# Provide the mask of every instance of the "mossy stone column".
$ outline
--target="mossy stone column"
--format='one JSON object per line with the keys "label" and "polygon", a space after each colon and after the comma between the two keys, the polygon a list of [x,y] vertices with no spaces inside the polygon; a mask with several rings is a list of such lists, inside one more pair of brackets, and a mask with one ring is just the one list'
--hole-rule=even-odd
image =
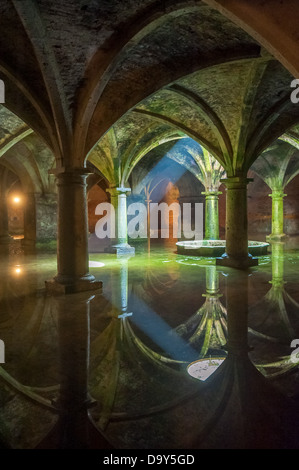
{"label": "mossy stone column", "polygon": [[221,181],[226,185],[226,252],[222,257],[217,259],[216,262],[219,265],[226,266],[238,269],[245,269],[258,264],[258,260],[252,257],[248,252],[248,230],[247,207],[247,186],[250,181],[248,178],[241,176],[234,176]]}
{"label": "mossy stone column", "polygon": [[111,199],[111,204],[113,205],[115,212],[115,238],[111,241],[111,245],[109,251],[118,254],[116,255],[131,254],[135,254],[135,249],[128,244],[127,216],[127,193],[131,191],[131,189],[126,187],[111,187],[106,191],[110,193]]}
{"label": "mossy stone column", "polygon": [[83,168],[75,168],[73,169],[66,169],[56,173],[58,192],[58,210],[57,233],[57,267],[58,271],[53,281],[47,281],[46,285],[48,289],[65,293],[72,293],[101,288],[102,282],[96,282],[94,277],[89,272],[88,237],[88,221],[87,210],[86,179],[89,173]]}
{"label": "mossy stone column", "polygon": [[219,240],[219,212],[218,205],[219,195],[223,193],[216,191],[207,191],[202,193],[205,197],[205,240]]}
{"label": "mossy stone column", "polygon": [[277,190],[272,190],[272,194],[268,195],[272,198],[272,233],[266,238],[269,240],[279,240],[285,237],[285,234],[283,233],[284,225],[284,204],[283,200],[286,195],[282,188]]}

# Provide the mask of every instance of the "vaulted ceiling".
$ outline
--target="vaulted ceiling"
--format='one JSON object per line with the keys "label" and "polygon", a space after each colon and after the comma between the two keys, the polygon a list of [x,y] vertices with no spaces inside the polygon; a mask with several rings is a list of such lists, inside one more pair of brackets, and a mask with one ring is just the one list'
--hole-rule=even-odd
{"label": "vaulted ceiling", "polygon": [[[18,116],[12,126],[4,106],[0,118],[2,148],[33,130],[49,147],[55,156],[57,167],[82,167],[88,158],[109,180],[126,181],[135,164],[154,147],[170,140],[188,136],[205,146],[225,168],[228,175],[244,174],[261,152],[286,131],[299,122],[299,106],[290,101],[291,85],[297,65],[295,56],[282,57],[284,45],[280,49],[273,32],[270,38],[266,27],[264,33],[254,16],[259,8],[261,19],[269,10],[262,1],[254,2],[254,7],[246,0],[239,2],[208,1],[98,0],[70,0],[63,3],[57,0],[2,0],[0,6],[0,77],[5,83],[5,107]],[[297,6],[291,1],[289,11],[290,23],[288,44],[295,42],[292,18]],[[286,38],[288,33],[283,20],[277,16],[277,33]],[[267,25],[274,23],[273,14],[268,12]],[[243,19],[247,10],[248,23]]]}

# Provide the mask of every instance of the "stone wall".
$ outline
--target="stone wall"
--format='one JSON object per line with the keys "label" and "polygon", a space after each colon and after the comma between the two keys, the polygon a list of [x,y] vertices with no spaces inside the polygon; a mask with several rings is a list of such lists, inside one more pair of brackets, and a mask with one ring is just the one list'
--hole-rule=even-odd
{"label": "stone wall", "polygon": [[52,194],[48,194],[44,195],[36,195],[36,242],[48,241],[57,239],[57,196]]}

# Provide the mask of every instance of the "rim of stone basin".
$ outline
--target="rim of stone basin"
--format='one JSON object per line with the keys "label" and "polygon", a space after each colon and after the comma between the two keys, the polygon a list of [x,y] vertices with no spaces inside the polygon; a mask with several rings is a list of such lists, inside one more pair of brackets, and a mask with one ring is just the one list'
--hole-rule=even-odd
{"label": "rim of stone basin", "polygon": [[[195,240],[190,241],[181,241],[176,243],[177,247],[177,255],[193,256],[210,257],[214,258],[224,256],[226,248],[226,244],[225,240]],[[268,254],[270,244],[266,242],[252,241],[248,241],[248,253],[253,256],[264,256]]]}
{"label": "rim of stone basin", "polygon": [[[177,246],[182,246],[186,248],[190,248],[211,247],[225,247],[226,245],[226,240],[193,240],[191,241],[181,241],[176,243]],[[253,241],[248,241],[248,246],[252,247],[256,246],[257,247],[264,247],[269,246],[269,243],[265,242]]]}

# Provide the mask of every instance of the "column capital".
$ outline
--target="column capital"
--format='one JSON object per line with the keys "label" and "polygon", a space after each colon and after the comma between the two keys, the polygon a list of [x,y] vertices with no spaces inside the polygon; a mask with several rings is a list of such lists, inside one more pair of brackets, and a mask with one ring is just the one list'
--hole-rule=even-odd
{"label": "column capital", "polygon": [[131,192],[131,188],[125,187],[120,187],[112,186],[108,188],[107,187],[106,192],[107,192],[111,194],[112,196],[123,195],[121,194],[127,195],[125,194]]}
{"label": "column capital", "polygon": [[287,194],[285,194],[283,189],[278,189],[280,190],[272,190],[272,193],[268,195],[273,199],[279,199],[283,198],[287,196]]}
{"label": "column capital", "polygon": [[223,193],[219,191],[203,191],[205,192],[201,192],[201,194],[207,197],[217,197]]}
{"label": "column capital", "polygon": [[246,187],[249,183],[255,181],[251,178],[247,178],[246,176],[232,176],[224,179],[221,179],[220,182],[224,184],[227,188],[228,189],[242,189]]}
{"label": "column capital", "polygon": [[86,185],[86,178],[91,174],[89,170],[85,168],[74,167],[74,168],[63,167],[55,169],[49,171],[49,174],[53,174],[56,178],[57,184],[59,186],[64,185],[75,184],[79,184]]}
{"label": "column capital", "polygon": [[87,175],[93,174],[87,168],[83,167],[58,167],[60,168],[51,169],[48,173],[56,176],[65,175],[83,175],[89,176]]}

